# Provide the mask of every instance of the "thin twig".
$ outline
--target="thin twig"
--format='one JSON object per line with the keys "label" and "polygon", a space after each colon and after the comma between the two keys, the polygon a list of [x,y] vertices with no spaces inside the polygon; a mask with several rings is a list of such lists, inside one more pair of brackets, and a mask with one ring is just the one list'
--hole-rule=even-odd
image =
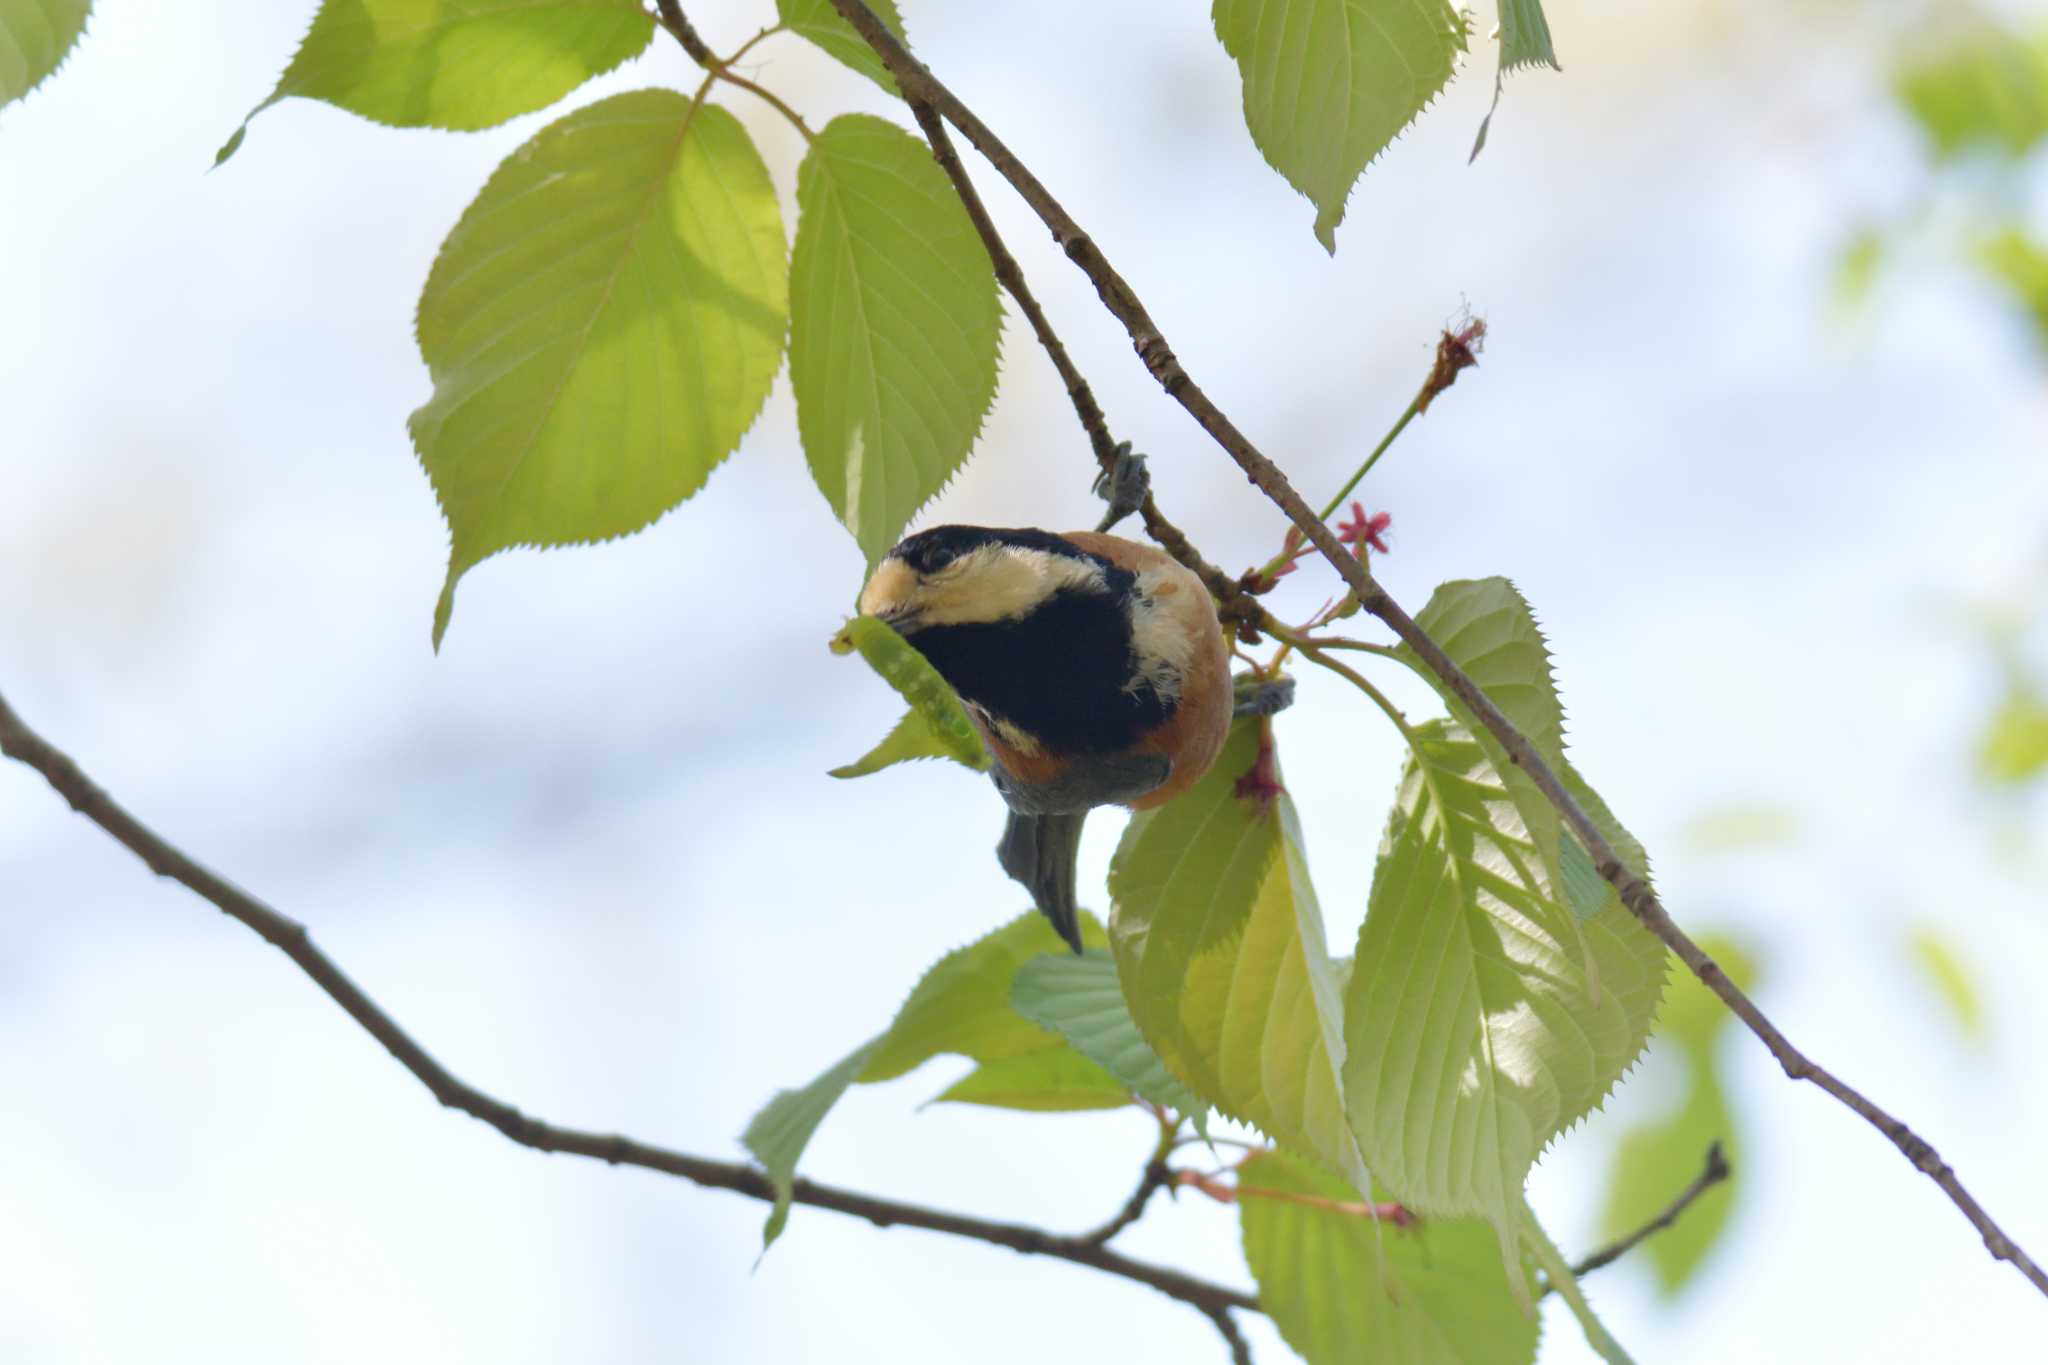
{"label": "thin twig", "polygon": [[1200,1310],[1209,1318],[1225,1341],[1230,1352],[1233,1365],[1253,1365],[1249,1346],[1226,1307],[1218,1306],[1202,1306]]}
{"label": "thin twig", "polygon": [[[648,1169],[767,1202],[776,1196],[767,1176],[755,1167],[677,1152],[622,1136],[560,1127],[532,1117],[460,1080],[430,1054],[314,943],[306,927],[238,888],[171,845],[98,787],[74,761],[32,731],[0,696],[0,753],[35,769],[75,809],[140,858],[154,873],[183,885],[282,951],[444,1105],[483,1121],[514,1142],[533,1149]],[[986,1220],[799,1180],[794,1189],[794,1202],[841,1212],[883,1227],[914,1227],[1067,1261],[1138,1282],[1194,1307],[1215,1320],[1231,1309],[1261,1311],[1254,1295],[1117,1253],[1089,1235],[1059,1235],[1036,1227]]]}
{"label": "thin twig", "polygon": [[[1065,386],[1076,415],[1089,438],[1096,461],[1104,472],[1114,470],[1118,449],[1101,408],[1034,295],[968,175],[941,119],[928,102],[912,98],[909,105],[933,152],[934,159],[948,177],[988,253],[996,278],[1017,304]],[[1149,493],[1138,509],[1148,534],[1182,564],[1195,573],[1226,608],[1235,603],[1240,615],[1261,610],[1235,579],[1204,559],[1182,532],[1167,519]]]}
{"label": "thin twig", "polygon": [[1152,1197],[1173,1181],[1173,1173],[1162,1158],[1155,1156],[1146,1166],[1135,1189],[1117,1213],[1100,1226],[1080,1236],[1080,1240],[1099,1246],[1104,1245],[1142,1217]]}
{"label": "thin twig", "polygon": [[1379,585],[1306,503],[1281,470],[1248,439],[1191,378],[1135,292],[1055,197],[985,124],[905,49],[861,0],[831,0],[835,8],[882,59],[908,100],[931,105],[966,136],[1036,213],[1065,252],[1093,283],[1106,308],[1123,324],[1141,361],[1166,393],[1180,404],[1339,572],[1365,609],[1386,623],[1474,714],[1569,824],[1629,910],[1694,972],[1769,1049],[1791,1079],[1811,1081],[1871,1124],[1938,1185],[1978,1231],[1993,1258],[2010,1262],[2046,1296],[2048,1275],[2013,1241],[1964,1187],[1934,1149],[1911,1128],[1802,1054],[1674,921],[1649,885],[1627,867],[1605,836],[1534,748],[1480,689]]}
{"label": "thin twig", "polygon": [[1666,1208],[1650,1221],[1619,1239],[1589,1254],[1571,1267],[1573,1278],[1581,1278],[1614,1262],[1652,1235],[1672,1225],[1692,1203],[1712,1187],[1729,1179],[1732,1173],[1718,1140],[1709,1145],[1702,1171]]}

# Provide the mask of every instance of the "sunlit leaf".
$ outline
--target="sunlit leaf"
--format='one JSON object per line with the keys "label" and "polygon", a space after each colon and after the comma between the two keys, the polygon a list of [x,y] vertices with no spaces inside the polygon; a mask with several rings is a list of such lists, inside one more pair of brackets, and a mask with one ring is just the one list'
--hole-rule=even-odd
{"label": "sunlit leaf", "polygon": [[1977,765],[1981,776],[1997,785],[2026,783],[2048,769],[2048,703],[2030,689],[2017,687],[2000,703],[1980,737],[1977,750]]}
{"label": "sunlit leaf", "polygon": [[[1043,953],[1069,955],[1066,945],[1035,910],[944,957],[921,978],[887,1029],[805,1086],[777,1093],[749,1124],[742,1142],[768,1173],[778,1196],[764,1230],[764,1243],[772,1244],[785,1225],[796,1164],[820,1122],[851,1084],[891,1080],[944,1053],[958,1053],[984,1064],[982,1069],[938,1098],[1036,1110],[1089,1109],[1127,1102],[1125,1087],[1058,1037],[1019,1015],[1009,1002],[1018,967]],[[1085,943],[1099,947],[1105,942],[1100,924],[1084,911],[1079,918]],[[1066,1060],[1053,1061],[1049,1053],[1066,1053]]]}
{"label": "sunlit leaf", "polygon": [[1985,1036],[1986,1024],[1984,1004],[1973,973],[1951,940],[1930,926],[1921,925],[1908,938],[1908,947],[1913,961],[1948,1010],[1960,1031],[1968,1038],[1979,1041]]}
{"label": "sunlit leaf", "polygon": [[59,67],[84,31],[91,6],[90,0],[0,0],[0,107],[26,95]]}
{"label": "sunlit leaf", "polygon": [[1262,720],[1238,720],[1218,760],[1201,782],[1169,804],[1134,816],[1110,865],[1111,939],[1123,992],[1139,1031],[1176,1077],[1220,1111],[1319,1156],[1349,1177],[1364,1180],[1346,1125],[1339,1073],[1343,1060],[1341,981],[1330,958],[1291,800],[1283,793],[1269,801],[1234,790],[1259,756]]}
{"label": "sunlit leaf", "polygon": [[637,531],[699,489],[759,414],[780,361],[787,314],[784,242],[776,195],[754,145],[733,115],[664,90],[613,95],[543,129],[502,164],[444,243],[421,297],[416,330],[436,391],[409,421],[413,439],[452,530],[451,562],[435,618],[436,644],[446,628],[456,584],[469,568],[505,547],[597,541]]}
{"label": "sunlit leaf", "polygon": [[953,688],[925,658],[884,621],[874,616],[859,616],[851,619],[830,644],[835,654],[858,650],[868,665],[909,703],[912,709],[876,750],[849,767],[833,770],[832,776],[853,777],[910,757],[949,757],[977,771],[986,771],[990,764],[987,751]]}
{"label": "sunlit leaf", "polygon": [[1665,974],[1663,946],[1614,901],[1583,922],[1547,892],[1535,871],[1537,852],[1506,789],[1480,746],[1455,722],[1437,721],[1418,727],[1382,847],[1347,997],[1345,1094],[1366,1165],[1405,1203],[1423,1214],[1485,1216],[1509,1243],[1516,1233],[1523,1180],[1544,1144],[1598,1105],[1644,1046]]}
{"label": "sunlit leaf", "polygon": [[1260,1304],[1293,1349],[1312,1365],[1516,1365],[1535,1359],[1540,1320],[1522,1312],[1499,1275],[1499,1253],[1493,1231],[1480,1219],[1443,1219],[1405,1230],[1356,1214],[1295,1202],[1285,1195],[1349,1204],[1360,1198],[1345,1182],[1277,1150],[1256,1156],[1238,1170],[1239,1208],[1246,1259],[1258,1284]]}
{"label": "sunlit leaf", "polygon": [[[870,78],[892,95],[897,93],[896,84],[879,57],[839,14],[829,0],[777,0],[778,19],[783,26],[802,36],[848,67]],[[907,44],[903,23],[895,0],[867,0],[868,6],[897,38]]]}
{"label": "sunlit leaf", "polygon": [[[1563,709],[1555,685],[1547,645],[1527,602],[1507,578],[1474,579],[1441,583],[1415,621],[1478,686],[1556,773],[1565,771]],[[1544,878],[1555,881],[1562,871],[1562,819],[1521,767],[1507,761],[1505,751],[1474,715],[1404,644],[1398,655],[1437,690],[1451,712],[1485,750],[1502,779],[1540,853]]]}
{"label": "sunlit leaf", "polygon": [[1217,35],[1241,71],[1245,117],[1253,140],[1269,164],[1316,206],[1316,238],[1330,252],[1351,189],[1368,164],[1425,108],[1449,79],[1467,43],[1464,17],[1443,0],[1215,0],[1212,13]]}
{"label": "sunlit leaf", "polygon": [[1946,158],[1970,151],[1985,151],[2011,157],[2022,156],[2048,135],[2048,32],[2027,38],[1987,23],[1971,26],[1965,34],[1938,47],[1917,43],[1895,78],[1898,97],[1932,143],[1936,156]]}
{"label": "sunlit leaf", "polygon": [[798,174],[799,223],[792,263],[791,375],[802,442],[815,483],[873,565],[892,547],[915,512],[939,492],[965,462],[994,394],[1001,313],[990,259],[950,183],[924,143],[890,122],[869,116],[848,115],[835,119],[813,141]]}
{"label": "sunlit leaf", "polygon": [[253,110],[215,159],[224,162],[240,145],[250,119],[281,100],[295,96],[319,99],[386,125],[464,130],[483,129],[549,105],[592,77],[614,68],[646,49],[654,30],[653,16],[636,0],[324,0],[310,29],[272,94]]}
{"label": "sunlit leaf", "polygon": [[1031,960],[1018,971],[1012,990],[1012,1003],[1021,1015],[1065,1038],[1077,1052],[1100,1065],[1136,1095],[1177,1114],[1201,1121],[1209,1106],[1174,1078],[1141,1036],[1122,995],[1114,960],[1105,952],[1091,951],[1081,956],[1047,955]]}

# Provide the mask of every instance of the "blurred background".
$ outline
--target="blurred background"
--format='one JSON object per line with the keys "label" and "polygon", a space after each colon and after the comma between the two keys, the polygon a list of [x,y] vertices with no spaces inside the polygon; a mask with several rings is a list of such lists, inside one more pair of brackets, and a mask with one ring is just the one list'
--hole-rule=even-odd
{"label": "blurred background", "polygon": [[[1446,577],[1514,576],[1550,631],[1579,766],[1647,845],[1680,922],[1732,946],[1792,1039],[1916,1126],[2036,1257],[2048,1251],[2048,994],[2037,983],[2048,940],[2048,711],[2048,196],[2035,143],[2048,128],[2040,10],[1753,0],[1547,6],[1565,72],[1512,76],[1483,157],[1464,162],[1492,85],[1486,13],[1463,77],[1363,178],[1328,259],[1306,204],[1258,159],[1204,5],[905,5],[917,50],[1041,173],[1143,294],[1195,377],[1316,498],[1333,490],[1416,390],[1439,328],[1467,305],[1492,325],[1484,360],[1405,435],[1362,492],[1394,521],[1382,578],[1412,610]],[[862,569],[804,470],[786,390],[705,492],[643,535],[594,549],[502,555],[470,575],[441,656],[427,642],[448,541],[403,421],[430,391],[409,324],[433,251],[494,165],[554,114],[474,135],[391,131],[301,100],[263,114],[234,162],[208,175],[212,152],[276,80],[314,6],[107,0],[67,67],[0,121],[0,693],[173,841],[295,917],[454,1072],[539,1116],[729,1158],[753,1109],[880,1027],[927,964],[1024,908],[989,854],[1002,817],[986,784],[949,764],[829,781],[896,719],[894,695],[827,649]],[[761,1204],[514,1146],[431,1099],[273,949],[131,859],[18,765],[0,775],[0,1361],[867,1361],[1220,1360],[1210,1324],[1139,1287],[1071,1267],[805,1209],[758,1267]],[[1718,1132],[1737,1176],[1674,1235],[1587,1282],[1613,1330],[1643,1361],[2015,1359],[2039,1351],[2043,1302],[1884,1141],[1813,1088],[1789,1085],[1747,1033],[1684,1007],[1629,1085],[1537,1168],[1533,1198],[1572,1254],[1683,1187]],[[1152,1140],[1144,1115],[1026,1116],[939,1104],[956,1060],[848,1096],[809,1149],[811,1175],[874,1192],[1067,1230],[1097,1223],[1127,1194]],[[1150,453],[1161,502],[1214,560],[1240,568],[1272,553],[1282,524],[1149,381],[1088,287],[984,169],[991,206],[1118,429]],[[1400,758],[1397,738],[1359,700],[1311,675],[1279,734],[1334,942],[1352,941]],[[1013,324],[999,400],[975,463],[923,519],[1072,526],[1094,520],[1085,443],[1041,354]],[[1130,1252],[1245,1284],[1233,1212],[1187,1196],[1125,1234]],[[758,74],[818,121],[883,96],[788,37],[761,48]],[[696,77],[664,37],[642,59],[575,98]],[[763,107],[732,91],[788,196],[800,145]],[[721,52],[762,24],[766,1],[692,8]],[[1553,1301],[1544,1361],[1591,1358]],[[1334,583],[1305,565],[1278,602],[1305,614]],[[1119,821],[1092,822],[1083,882],[1098,885]],[[1260,1360],[1290,1359],[1264,1320],[1247,1321]]]}

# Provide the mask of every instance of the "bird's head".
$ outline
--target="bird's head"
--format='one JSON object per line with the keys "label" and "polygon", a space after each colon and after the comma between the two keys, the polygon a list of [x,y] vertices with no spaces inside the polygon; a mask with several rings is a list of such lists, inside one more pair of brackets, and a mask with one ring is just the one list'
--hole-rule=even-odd
{"label": "bird's head", "polygon": [[863,589],[857,606],[861,614],[879,617],[905,635],[938,626],[992,624],[1026,617],[1061,592],[1109,593],[1108,565],[1060,536],[1037,530],[942,526],[908,537],[888,553]]}

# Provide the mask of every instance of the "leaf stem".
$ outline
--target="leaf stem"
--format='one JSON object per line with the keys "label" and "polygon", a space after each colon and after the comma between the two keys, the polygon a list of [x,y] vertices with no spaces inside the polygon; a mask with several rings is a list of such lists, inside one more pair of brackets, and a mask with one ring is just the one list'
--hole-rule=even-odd
{"label": "leaf stem", "polygon": [[1420,391],[1366,459],[1321,511],[1320,519],[1326,521],[1339,509],[1343,502],[1423,408],[1423,394],[1426,390]]}

